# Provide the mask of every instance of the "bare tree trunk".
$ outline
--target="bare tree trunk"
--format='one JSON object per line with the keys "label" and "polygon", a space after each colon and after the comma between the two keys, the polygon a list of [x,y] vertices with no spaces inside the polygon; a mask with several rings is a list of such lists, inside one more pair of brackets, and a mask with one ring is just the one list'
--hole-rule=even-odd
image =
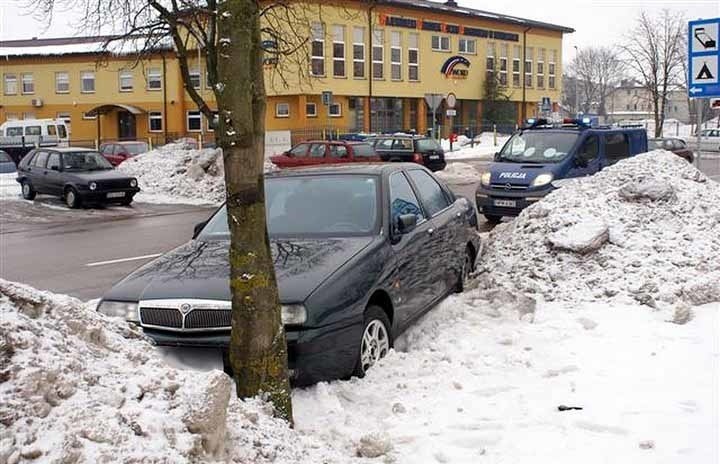
{"label": "bare tree trunk", "polygon": [[230,263],[230,283],[232,294],[232,329],[229,356],[237,387],[238,397],[254,396],[259,391],[266,393],[279,415],[292,423],[292,412],[287,369],[287,351],[276,280],[266,224],[264,192],[264,142],[265,96],[260,27],[260,7],[255,0],[229,0],[221,3],[219,11],[219,69],[217,86],[219,118],[218,140],[224,154],[228,220],[231,236]]}

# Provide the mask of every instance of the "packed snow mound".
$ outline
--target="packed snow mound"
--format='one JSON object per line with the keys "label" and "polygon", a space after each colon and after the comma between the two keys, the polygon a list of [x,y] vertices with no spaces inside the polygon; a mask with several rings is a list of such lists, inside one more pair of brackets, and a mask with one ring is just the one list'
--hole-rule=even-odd
{"label": "packed snow mound", "polygon": [[651,306],[684,302],[695,305],[720,301],[720,184],[710,180],[689,163],[667,151],[658,150],[627,159],[592,176],[568,182],[541,201],[525,210],[514,221],[499,225],[489,235],[479,268],[481,285],[488,288],[502,286],[541,296],[546,300],[586,301],[616,299],[623,303],[632,300]]}
{"label": "packed snow mound", "polygon": [[480,181],[480,173],[475,167],[467,163],[459,162],[451,162],[446,165],[444,170],[435,172],[436,176],[448,182],[463,184],[476,183]]}
{"label": "packed snow mound", "polygon": [[[138,197],[138,201],[159,202],[219,203],[225,200],[226,195],[224,177],[224,167],[222,149],[195,149],[185,143],[172,143],[129,159],[118,166],[118,170],[137,177],[141,192]],[[266,172],[278,169],[267,160],[264,167]]]}
{"label": "packed snow mound", "polygon": [[56,462],[61,463],[138,462],[168,463],[215,462],[332,462],[332,451],[291,430],[283,421],[272,417],[270,408],[260,400],[239,401],[235,398],[233,381],[221,371],[201,372],[172,369],[166,365],[139,329],[120,321],[104,317],[90,306],[70,297],[54,295],[0,279],[0,444],[0,462]]}

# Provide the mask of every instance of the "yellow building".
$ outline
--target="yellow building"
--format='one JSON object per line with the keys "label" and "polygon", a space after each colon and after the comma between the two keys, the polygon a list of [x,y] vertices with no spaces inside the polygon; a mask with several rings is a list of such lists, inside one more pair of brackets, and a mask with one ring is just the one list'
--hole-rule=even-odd
{"label": "yellow building", "polygon": [[[492,122],[483,117],[483,88],[487,77],[498,79],[516,121],[536,113],[540,100],[561,101],[562,34],[573,32],[570,28],[465,8],[452,1],[442,3],[419,0],[381,0],[372,2],[346,0],[339,2],[302,3],[309,20],[307,27],[306,69],[278,78],[278,67],[267,65],[267,130],[292,130],[295,139],[316,136],[323,130],[375,132],[405,130],[423,132],[432,125],[432,113],[425,101],[425,94],[455,95],[457,102],[452,109],[446,99],[436,113],[436,122],[445,132],[479,128]],[[138,64],[131,54],[99,54],[104,37],[0,41],[0,53],[3,90],[0,102],[0,122],[12,118],[62,118],[70,123],[72,141],[155,137],[159,140],[184,136],[211,136],[210,129],[183,88],[178,62],[172,49],[160,49]],[[202,59],[190,62],[193,83],[211,103],[213,94],[207,87]],[[322,92],[333,92],[330,106],[323,105]]]}

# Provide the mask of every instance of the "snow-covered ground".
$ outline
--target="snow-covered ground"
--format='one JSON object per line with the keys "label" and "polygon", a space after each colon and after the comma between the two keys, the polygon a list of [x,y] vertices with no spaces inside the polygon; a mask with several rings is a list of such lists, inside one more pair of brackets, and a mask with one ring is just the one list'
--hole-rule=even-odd
{"label": "snow-covered ground", "polygon": [[510,136],[502,134],[497,134],[497,144],[494,136],[492,132],[485,132],[475,138],[474,146],[471,147],[471,139],[463,135],[458,136],[458,140],[453,143],[452,150],[450,150],[450,144],[449,139],[441,139],[441,145],[445,152],[445,160],[461,160],[465,159],[482,160],[492,160],[494,153],[498,152],[503,146]]}
{"label": "snow-covered ground", "polygon": [[457,161],[453,161],[448,163],[444,170],[435,172],[434,174],[447,182],[451,182],[454,184],[470,184],[479,182],[480,178],[480,173],[475,167],[467,163]]}
{"label": "snow-covered ground", "polygon": [[8,200],[21,199],[21,191],[20,184],[16,182],[17,174],[15,173],[4,173],[0,175],[0,200]]}
{"label": "snow-covered ground", "polygon": [[95,313],[93,305],[0,280],[0,425],[0,462],[118,462],[387,463],[582,463],[715,464],[719,461],[720,352],[720,186],[671,153],[659,151],[626,160],[590,178],[572,182],[486,236],[477,276],[465,293],[447,298],[396,340],[396,348],[363,379],[325,383],[293,391],[295,430],[275,419],[261,399],[242,401],[233,398],[231,381],[221,373],[177,370],[167,365],[138,329]]}

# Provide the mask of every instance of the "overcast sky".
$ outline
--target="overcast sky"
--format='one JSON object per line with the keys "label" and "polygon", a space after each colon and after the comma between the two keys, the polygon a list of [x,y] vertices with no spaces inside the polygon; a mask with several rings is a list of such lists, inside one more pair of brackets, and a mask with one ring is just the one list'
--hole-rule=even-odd
{"label": "overcast sky", "polygon": [[[665,8],[683,12],[688,19],[720,17],[720,0],[569,0],[565,1],[531,0],[513,0],[501,2],[488,0],[458,0],[459,5],[470,7],[568,26],[573,28],[577,31],[564,37],[564,61],[571,59],[574,53],[573,46],[604,45],[612,45],[622,40],[627,31],[632,28],[635,17],[643,10],[656,13]],[[3,40],[14,39],[72,36],[79,33],[72,27],[78,16],[71,11],[57,11],[52,24],[48,29],[28,15],[26,5],[33,0],[0,0],[1,11],[0,26],[0,36]]]}

